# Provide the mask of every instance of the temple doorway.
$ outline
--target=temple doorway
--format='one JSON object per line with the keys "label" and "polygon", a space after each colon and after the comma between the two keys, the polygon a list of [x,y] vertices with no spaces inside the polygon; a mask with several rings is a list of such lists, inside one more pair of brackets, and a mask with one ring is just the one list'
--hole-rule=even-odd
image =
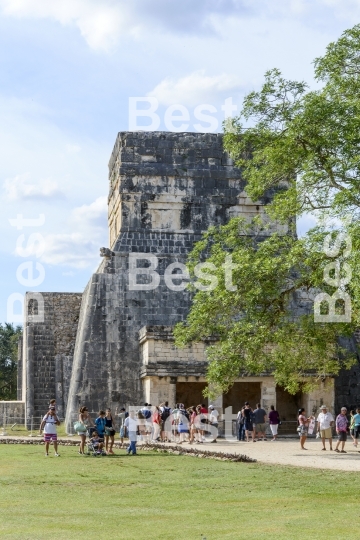
{"label": "temple doorway", "polygon": [[225,409],[231,405],[233,414],[236,414],[242,407],[247,400],[250,404],[250,405],[254,410],[256,408],[256,404],[261,401],[261,382],[235,382],[233,386],[229,390],[226,394],[223,395],[223,408]]}
{"label": "temple doorway", "polygon": [[298,410],[302,405],[303,394],[300,392],[294,395],[292,395],[282,387],[276,385],[276,408],[280,416],[282,421],[293,421],[297,420],[298,414]]}
{"label": "temple doorway", "polygon": [[195,406],[199,404],[203,404],[208,405],[208,399],[203,396],[203,391],[208,385],[204,382],[178,382],[176,385],[176,403],[183,403],[187,409],[190,406]]}

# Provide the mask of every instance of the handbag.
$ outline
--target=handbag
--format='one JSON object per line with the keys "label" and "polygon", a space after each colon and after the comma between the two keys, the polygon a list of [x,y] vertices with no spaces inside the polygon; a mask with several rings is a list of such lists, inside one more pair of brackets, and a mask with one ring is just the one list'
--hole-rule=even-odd
{"label": "handbag", "polygon": [[74,423],[74,429],[77,433],[78,432],[86,433],[87,429],[85,425],[82,422],[78,421]]}

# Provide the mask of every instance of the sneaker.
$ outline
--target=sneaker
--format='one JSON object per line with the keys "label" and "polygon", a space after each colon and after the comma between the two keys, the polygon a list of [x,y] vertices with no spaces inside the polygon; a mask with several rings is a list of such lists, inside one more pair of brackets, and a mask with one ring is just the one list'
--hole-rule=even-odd
{"label": "sneaker", "polygon": [[217,440],[212,440],[211,443],[217,443]]}
{"label": "sneaker", "polygon": [[54,453],[55,457],[60,457],[60,454],[56,453],[55,454]]}
{"label": "sneaker", "polygon": [[50,455],[47,453],[45,453],[45,457],[48,457]]}

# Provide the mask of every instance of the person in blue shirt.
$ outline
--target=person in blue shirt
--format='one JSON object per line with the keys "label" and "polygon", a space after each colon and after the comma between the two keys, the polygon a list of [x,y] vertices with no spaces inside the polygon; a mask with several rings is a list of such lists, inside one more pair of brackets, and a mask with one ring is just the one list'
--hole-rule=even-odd
{"label": "person in blue shirt", "polygon": [[355,443],[357,447],[358,442],[357,442],[360,435],[360,408],[356,408],[356,413],[353,418],[354,424],[354,431]]}
{"label": "person in blue shirt", "polygon": [[105,411],[101,410],[100,409],[98,418],[95,419],[96,430],[100,438],[104,438],[105,424],[106,424],[105,415]]}

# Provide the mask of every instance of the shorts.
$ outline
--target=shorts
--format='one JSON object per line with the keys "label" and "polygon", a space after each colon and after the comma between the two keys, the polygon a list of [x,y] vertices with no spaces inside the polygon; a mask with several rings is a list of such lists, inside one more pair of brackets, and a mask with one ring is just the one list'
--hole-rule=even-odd
{"label": "shorts", "polygon": [[347,432],[343,431],[340,431],[338,434],[338,441],[345,442],[347,439]]}
{"label": "shorts", "polygon": [[356,427],[355,425],[354,432],[355,439],[358,439],[360,435],[360,425],[357,425]]}
{"label": "shorts", "polygon": [[46,442],[50,442],[51,440],[55,442],[57,441],[57,434],[50,434],[44,433],[44,441]]}
{"label": "shorts", "polygon": [[254,425],[254,429],[258,432],[265,433],[266,429],[266,424],[264,423],[259,423]]}
{"label": "shorts", "polygon": [[307,436],[308,434],[308,428],[306,426],[302,425],[300,425],[298,429],[298,432],[300,437]]}
{"label": "shorts", "polygon": [[320,434],[321,438],[329,439],[332,438],[332,429],[330,426],[329,428],[323,429],[320,430]]}

